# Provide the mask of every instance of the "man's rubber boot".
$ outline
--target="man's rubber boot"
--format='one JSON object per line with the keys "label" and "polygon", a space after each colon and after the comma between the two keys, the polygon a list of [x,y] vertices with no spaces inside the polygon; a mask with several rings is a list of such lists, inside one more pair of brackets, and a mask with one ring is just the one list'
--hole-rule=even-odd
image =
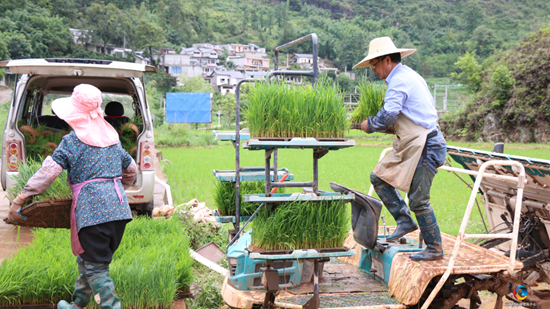
{"label": "man's rubber boot", "polygon": [[409,209],[397,190],[393,187],[377,177],[373,172],[371,175],[371,182],[374,186],[376,192],[388,210],[392,215],[397,223],[397,227],[393,233],[386,238],[387,241],[391,241],[396,240],[409,233],[418,229],[418,226],[412,218]]}
{"label": "man's rubber boot", "polygon": [[421,214],[415,214],[419,224],[423,239],[427,247],[422,252],[410,255],[410,260],[426,261],[443,259],[444,254],[442,246],[442,241],[439,227],[433,210],[428,211]]}
{"label": "man's rubber boot", "polygon": [[93,291],[93,296],[100,309],[121,309],[121,303],[119,298],[115,296],[115,289],[113,280],[109,276],[108,271],[99,275],[94,276],[92,280],[90,280],[90,284]]}
{"label": "man's rubber boot", "polygon": [[84,266],[84,262],[79,256],[77,257],[78,271],[79,274],[75,282],[75,288],[72,297],[72,303],[69,304],[66,300],[62,300],[57,304],[58,309],[81,309],[86,307],[90,301],[92,290],[88,282]]}

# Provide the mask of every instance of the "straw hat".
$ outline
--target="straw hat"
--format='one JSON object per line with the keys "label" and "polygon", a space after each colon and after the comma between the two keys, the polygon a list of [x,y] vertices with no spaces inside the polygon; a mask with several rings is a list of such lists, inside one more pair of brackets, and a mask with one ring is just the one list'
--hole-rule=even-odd
{"label": "straw hat", "polygon": [[400,49],[396,48],[390,37],[386,37],[374,38],[371,42],[370,41],[368,55],[363,60],[352,68],[366,68],[371,66],[371,60],[379,57],[387,55],[397,53],[401,53],[401,59],[412,54],[417,50],[415,49]]}
{"label": "straw hat", "polygon": [[74,88],[71,97],[57,99],[52,102],[52,109],[59,118],[65,120],[73,129],[79,140],[88,145],[98,147],[106,147],[119,143],[119,137],[117,132],[103,117],[103,112],[101,108],[102,99],[102,95],[100,90],[94,86],[86,84],[80,84]]}

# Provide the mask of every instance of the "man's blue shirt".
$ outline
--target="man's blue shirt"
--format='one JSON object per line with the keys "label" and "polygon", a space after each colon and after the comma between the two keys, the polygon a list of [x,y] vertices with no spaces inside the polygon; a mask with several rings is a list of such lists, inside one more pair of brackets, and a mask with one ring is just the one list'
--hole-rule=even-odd
{"label": "man's blue shirt", "polygon": [[437,127],[437,112],[433,104],[433,98],[425,81],[419,74],[406,65],[397,64],[386,78],[387,90],[384,100],[384,105],[376,117],[369,117],[368,125],[371,132],[381,132],[385,131],[392,126],[400,112],[416,124],[428,129],[431,131]]}

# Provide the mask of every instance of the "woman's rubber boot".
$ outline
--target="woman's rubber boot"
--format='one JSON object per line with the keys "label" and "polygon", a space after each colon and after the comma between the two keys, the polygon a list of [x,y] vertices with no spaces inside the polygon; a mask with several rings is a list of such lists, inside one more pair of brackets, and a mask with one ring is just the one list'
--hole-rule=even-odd
{"label": "woman's rubber boot", "polygon": [[372,172],[370,178],[376,192],[385,206],[395,219],[397,226],[394,232],[390,235],[386,237],[387,241],[397,240],[407,234],[418,229],[418,226],[412,218],[408,207],[399,193],[395,188],[379,178]]}
{"label": "woman's rubber boot", "polygon": [[439,227],[433,210],[429,210],[420,214],[415,214],[418,221],[424,242],[426,244],[426,248],[422,252],[410,255],[410,260],[426,261],[443,259],[444,254],[442,246],[442,241]]}
{"label": "woman's rubber boot", "polygon": [[72,303],[69,304],[66,300],[62,300],[57,304],[58,309],[81,309],[86,307],[90,301],[92,290],[88,282],[85,271],[84,262],[79,255],[76,260],[78,265],[78,272],[79,274],[75,282],[75,288],[72,297]]}
{"label": "woman's rubber boot", "polygon": [[108,271],[99,275],[94,276],[90,283],[93,293],[94,299],[99,306],[100,309],[120,309],[121,307],[120,299],[115,296],[115,289],[113,280],[109,276]]}

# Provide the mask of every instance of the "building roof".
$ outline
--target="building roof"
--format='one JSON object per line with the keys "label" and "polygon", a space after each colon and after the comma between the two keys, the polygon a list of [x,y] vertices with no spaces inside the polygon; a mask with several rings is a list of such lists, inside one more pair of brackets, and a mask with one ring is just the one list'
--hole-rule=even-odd
{"label": "building roof", "polygon": [[134,54],[135,59],[136,58],[150,62],[151,61],[150,58],[144,57],[143,56],[138,54]]}
{"label": "building roof", "polygon": [[215,73],[219,75],[226,75],[235,78],[239,79],[243,79],[247,77],[246,76],[240,72],[232,70],[230,71],[223,71],[215,70]]}
{"label": "building roof", "polygon": [[260,47],[252,43],[248,43],[248,45],[250,45],[254,47],[255,48],[260,49]]}
{"label": "building roof", "polygon": [[313,55],[311,54],[299,54],[295,53],[294,56],[301,58],[313,58]]}

